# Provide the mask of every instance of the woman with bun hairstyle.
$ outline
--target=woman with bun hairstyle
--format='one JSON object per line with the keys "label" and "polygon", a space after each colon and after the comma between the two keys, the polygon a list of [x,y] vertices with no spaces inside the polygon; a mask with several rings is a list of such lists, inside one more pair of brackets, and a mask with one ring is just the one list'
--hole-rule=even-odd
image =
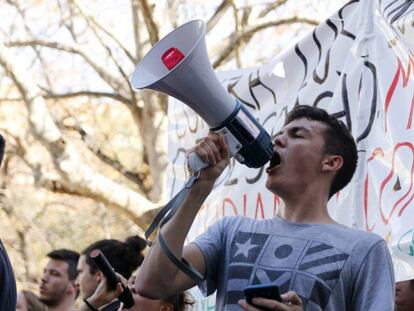
{"label": "woman with bun hairstyle", "polygon": [[102,252],[116,272],[123,276],[125,279],[129,279],[134,271],[141,265],[144,257],[142,253],[146,245],[145,240],[136,235],[127,238],[124,242],[113,239],[106,239],[95,242],[84,249],[81,253],[78,264],[78,276],[75,282],[79,287],[82,298],[84,302],[80,310],[94,310],[95,306],[99,306],[99,310],[104,311],[115,311],[119,309],[120,303],[116,298],[102,305],[101,295],[96,294],[99,283],[105,278],[89,255],[92,251],[97,249]]}
{"label": "woman with bun hairstyle", "polygon": [[118,277],[120,281],[117,285],[115,290],[108,289],[106,279],[103,278],[92,297],[88,300],[88,304],[84,304],[80,310],[81,311],[87,311],[106,310],[101,308],[120,295],[123,291],[125,287],[129,286],[134,303],[132,307],[127,308],[121,303],[118,311],[191,311],[194,301],[189,293],[185,292],[163,299],[149,299],[138,294],[134,285],[134,277],[127,281],[122,275],[118,274]]}

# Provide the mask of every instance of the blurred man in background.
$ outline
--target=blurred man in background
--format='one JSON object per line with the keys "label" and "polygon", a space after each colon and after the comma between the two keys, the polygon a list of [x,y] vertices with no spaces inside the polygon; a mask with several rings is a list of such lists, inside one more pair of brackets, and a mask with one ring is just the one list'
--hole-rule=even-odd
{"label": "blurred man in background", "polygon": [[70,311],[75,310],[75,301],[79,292],[78,287],[74,284],[77,276],[77,265],[79,258],[79,254],[75,251],[64,249],[58,249],[60,250],[55,250],[46,255],[50,259],[44,269],[39,289],[39,298],[46,306],[46,310],[51,311]]}
{"label": "blurred man in background", "polygon": [[396,283],[395,311],[407,311],[414,310],[414,279],[410,279],[412,280],[401,281]]}

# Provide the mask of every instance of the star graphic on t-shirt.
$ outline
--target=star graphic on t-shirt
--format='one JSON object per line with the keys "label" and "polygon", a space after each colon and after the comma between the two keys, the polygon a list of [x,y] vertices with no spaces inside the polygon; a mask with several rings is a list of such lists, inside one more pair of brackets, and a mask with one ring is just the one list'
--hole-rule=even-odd
{"label": "star graphic on t-shirt", "polygon": [[235,242],[237,243],[236,244],[237,249],[234,256],[235,257],[240,254],[242,254],[246,257],[244,258],[248,258],[249,252],[252,249],[259,246],[260,245],[251,244],[251,238],[249,238],[246,242],[242,243]]}

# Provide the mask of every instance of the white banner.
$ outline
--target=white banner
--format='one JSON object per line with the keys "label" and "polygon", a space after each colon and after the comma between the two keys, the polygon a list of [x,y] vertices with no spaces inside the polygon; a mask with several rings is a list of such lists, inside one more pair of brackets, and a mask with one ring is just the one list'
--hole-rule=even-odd
{"label": "white banner", "polygon": [[[219,78],[233,96],[245,105],[272,136],[282,127],[287,112],[298,103],[323,108],[346,124],[357,141],[359,156],[357,172],[349,185],[329,201],[329,212],[335,220],[345,225],[378,233],[386,240],[392,254],[397,280],[414,278],[414,145],[413,124],[414,102],[414,5],[413,1],[365,0],[360,2],[351,1],[292,48],[267,65],[255,68],[219,73]],[[267,190],[264,185],[266,177],[263,169],[250,169],[232,160],[230,165],[219,179],[214,190],[201,209],[188,238],[189,242],[218,219],[226,215],[246,215],[257,219],[273,217],[283,206],[282,201]],[[196,139],[207,135],[208,127],[191,109],[172,98],[169,107],[169,156],[171,164],[169,171],[169,184],[171,196],[179,190],[188,176],[184,167],[184,150],[194,145]]]}

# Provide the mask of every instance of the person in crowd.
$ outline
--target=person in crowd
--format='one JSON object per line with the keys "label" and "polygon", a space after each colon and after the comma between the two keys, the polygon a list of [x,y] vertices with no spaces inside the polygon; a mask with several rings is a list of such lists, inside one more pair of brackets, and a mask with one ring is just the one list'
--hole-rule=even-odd
{"label": "person in crowd", "polygon": [[78,277],[76,282],[80,289],[84,304],[81,308],[88,310],[88,308],[93,310],[99,306],[104,311],[119,310],[120,303],[115,296],[109,301],[103,301],[107,304],[102,306],[102,300],[99,295],[94,294],[100,283],[104,278],[104,276],[89,256],[92,251],[96,249],[100,250],[117,273],[127,279],[131,277],[132,273],[141,265],[144,257],[142,252],[146,246],[145,240],[137,236],[132,236],[127,238],[124,242],[113,239],[106,239],[98,241],[88,246],[82,251],[78,265]]}
{"label": "person in crowd", "polygon": [[57,249],[59,250],[54,250],[47,254],[49,260],[44,269],[39,288],[39,299],[46,307],[46,311],[71,311],[75,309],[75,302],[79,292],[75,282],[77,275],[77,265],[79,258],[79,254],[73,250],[63,249]]}
{"label": "person in crowd", "polygon": [[[211,133],[188,152],[194,152],[210,166],[202,170],[176,214],[161,229],[165,241],[176,256],[184,258],[205,277],[199,285],[176,267],[165,254],[158,242],[152,246],[142,265],[136,280],[136,287],[139,294],[145,297],[158,299],[173,295],[197,285],[206,296],[216,291],[216,310],[264,310],[392,310],[394,306],[394,277],[390,254],[383,239],[376,234],[348,228],[335,222],[328,213],[327,201],[349,183],[356,169],[358,156],[355,142],[345,125],[322,109],[297,104],[290,112],[283,127],[275,136],[273,142],[273,153],[266,171],[267,175],[266,188],[285,202],[282,213],[271,219],[259,220],[238,216],[221,219],[193,242],[183,246],[196,214],[211,191],[217,179],[229,163],[228,147],[223,135]],[[260,298],[253,299],[254,306],[246,303],[243,290],[247,285],[271,284],[278,285],[282,301]]]}
{"label": "person in crowd", "polygon": [[102,278],[91,299],[94,303],[94,305],[90,305],[84,304],[79,311],[88,311],[103,310],[100,308],[112,301],[121,294],[125,287],[129,286],[135,304],[129,308],[124,307],[123,303],[120,304],[118,311],[183,311],[190,310],[194,302],[189,294],[185,292],[163,299],[148,299],[138,294],[134,286],[135,277],[134,276],[129,279],[128,284],[126,279],[122,275],[118,274],[120,281],[114,290],[108,289],[106,279]]}
{"label": "person in crowd", "polygon": [[414,279],[409,279],[411,280],[401,281],[396,283],[395,309],[397,311],[407,311],[414,310]]}
{"label": "person in crowd", "polygon": [[46,311],[46,307],[45,306],[33,292],[25,290],[24,290],[17,293],[17,296],[16,311]]}
{"label": "person in crowd", "polygon": [[[14,310],[16,303],[16,298],[17,294],[16,289],[16,284],[14,274],[11,263],[6,250],[4,246],[2,241],[0,239],[0,310]],[[0,166],[4,157],[5,147],[5,141],[4,137],[0,134]]]}

